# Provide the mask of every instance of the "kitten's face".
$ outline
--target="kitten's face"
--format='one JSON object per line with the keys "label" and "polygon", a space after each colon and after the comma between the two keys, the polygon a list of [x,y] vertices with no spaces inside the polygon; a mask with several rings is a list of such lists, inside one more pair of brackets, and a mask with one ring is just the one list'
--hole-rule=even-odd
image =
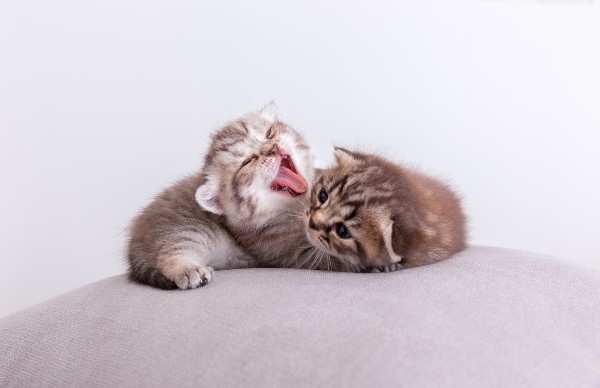
{"label": "kitten's face", "polygon": [[394,253],[391,242],[392,222],[390,218],[389,201],[394,194],[386,184],[385,173],[378,167],[369,166],[369,163],[344,150],[336,149],[337,166],[324,170],[315,183],[311,193],[310,206],[306,214],[306,229],[307,235],[312,244],[323,251],[342,260],[359,269],[379,267],[400,261],[400,257]]}
{"label": "kitten's face", "polygon": [[211,145],[206,157],[203,171],[206,177],[205,183],[197,190],[196,199],[203,208],[214,213],[225,215],[230,223],[240,223],[246,226],[258,226],[265,223],[271,218],[282,214],[282,210],[289,208],[308,196],[313,174],[312,157],[302,137],[289,126],[280,121],[277,109],[272,102],[258,112],[249,114],[227,125],[213,135]]}

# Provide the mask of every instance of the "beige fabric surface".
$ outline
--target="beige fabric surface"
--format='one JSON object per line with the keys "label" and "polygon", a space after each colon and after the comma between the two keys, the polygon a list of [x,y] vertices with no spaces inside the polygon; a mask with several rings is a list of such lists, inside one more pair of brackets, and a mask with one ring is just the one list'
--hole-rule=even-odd
{"label": "beige fabric surface", "polygon": [[443,263],[391,273],[357,274],[299,270],[255,269],[217,272],[213,283],[193,291],[164,291],[132,283],[124,276],[104,279],[0,320],[0,387],[110,387],[125,386],[152,387],[510,387],[600,387],[600,274],[534,254],[475,246]]}

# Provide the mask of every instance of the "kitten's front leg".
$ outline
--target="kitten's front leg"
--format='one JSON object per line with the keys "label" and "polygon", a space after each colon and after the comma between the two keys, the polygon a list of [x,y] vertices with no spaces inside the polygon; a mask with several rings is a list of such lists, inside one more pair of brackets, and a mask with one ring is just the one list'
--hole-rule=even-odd
{"label": "kitten's front leg", "polygon": [[203,234],[188,232],[181,233],[170,242],[171,250],[162,254],[157,260],[156,266],[164,276],[175,283],[179,289],[194,289],[205,285],[212,281],[215,270],[247,267],[250,257],[238,247],[229,235],[223,231],[215,229],[210,239]]}
{"label": "kitten's front leg", "polygon": [[194,289],[207,284],[212,280],[214,273],[213,267],[202,265],[189,257],[193,255],[182,252],[173,255],[160,257],[157,261],[157,266],[163,275],[175,283],[179,289]]}

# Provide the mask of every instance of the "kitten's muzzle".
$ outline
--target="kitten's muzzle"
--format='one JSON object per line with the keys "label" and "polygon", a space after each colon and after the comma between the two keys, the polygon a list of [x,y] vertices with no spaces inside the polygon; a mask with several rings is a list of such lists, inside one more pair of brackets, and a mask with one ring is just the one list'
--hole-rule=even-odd
{"label": "kitten's muzzle", "polygon": [[277,144],[273,144],[270,149],[266,152],[266,156],[278,156],[284,157],[286,156],[285,153],[282,153],[278,145]]}
{"label": "kitten's muzzle", "polygon": [[315,231],[319,231],[323,230],[327,232],[331,231],[331,227],[326,227],[321,223],[317,221],[316,223],[311,215],[309,215],[308,224],[309,228],[315,230]]}
{"label": "kitten's muzzle", "polygon": [[329,238],[327,234],[331,228],[329,227],[325,227],[314,222],[313,218],[309,215],[308,226],[308,227],[314,231],[313,233],[316,239],[318,239],[324,246],[328,246],[329,244]]}

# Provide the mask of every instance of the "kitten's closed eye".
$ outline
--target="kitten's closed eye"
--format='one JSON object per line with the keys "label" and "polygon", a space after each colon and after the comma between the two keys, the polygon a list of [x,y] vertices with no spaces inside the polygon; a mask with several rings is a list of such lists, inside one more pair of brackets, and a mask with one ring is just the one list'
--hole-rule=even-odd
{"label": "kitten's closed eye", "polygon": [[247,165],[255,159],[258,157],[254,156],[252,157],[251,157],[245,160],[244,161],[241,166],[240,169]]}
{"label": "kitten's closed eye", "polygon": [[266,134],[266,139],[272,139],[274,137],[275,133],[274,129],[274,125],[272,125],[268,130]]}

